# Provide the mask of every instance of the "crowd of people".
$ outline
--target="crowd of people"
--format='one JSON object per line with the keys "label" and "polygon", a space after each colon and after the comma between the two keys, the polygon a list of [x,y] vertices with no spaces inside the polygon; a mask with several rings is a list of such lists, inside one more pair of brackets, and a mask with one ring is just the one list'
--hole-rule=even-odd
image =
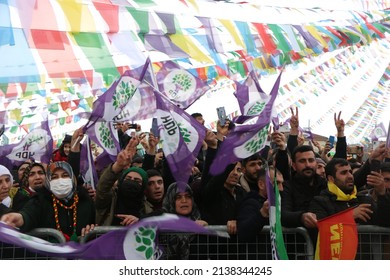
{"label": "crowd of people", "polygon": [[[147,217],[169,213],[185,216],[202,226],[213,225],[226,225],[229,235],[237,235],[242,242],[252,241],[265,225],[269,225],[269,204],[266,188],[266,173],[275,179],[281,195],[281,222],[283,227],[306,227],[314,243],[317,237],[317,221],[354,206],[353,215],[358,223],[390,227],[390,148],[383,143],[370,152],[367,160],[347,158],[347,145],[344,129],[345,124],[340,114],[334,116],[337,139],[334,156],[330,156],[330,142],[322,145],[315,141],[300,138],[298,110],[291,110],[290,132],[286,134],[275,130],[269,133],[270,144],[265,146],[260,152],[240,161],[230,163],[221,174],[215,175],[210,174],[210,167],[217,154],[218,149],[233,127],[228,119],[222,127],[218,121],[217,131],[208,130],[187,182],[175,182],[163,153],[158,145],[160,139],[151,133],[129,133],[129,124],[119,122],[116,126],[122,147],[115,161],[99,171],[99,179],[95,190],[86,185],[80,175],[80,154],[83,132],[81,127],[71,135],[66,136],[59,149],[53,153],[52,161],[48,166],[30,159],[11,171],[0,164],[0,209],[1,221],[27,232],[35,228],[53,228],[62,232],[66,239],[76,241],[97,226],[129,226]],[[188,259],[188,240],[176,239],[171,244],[176,258]],[[200,112],[191,116],[203,125],[204,120]]]}

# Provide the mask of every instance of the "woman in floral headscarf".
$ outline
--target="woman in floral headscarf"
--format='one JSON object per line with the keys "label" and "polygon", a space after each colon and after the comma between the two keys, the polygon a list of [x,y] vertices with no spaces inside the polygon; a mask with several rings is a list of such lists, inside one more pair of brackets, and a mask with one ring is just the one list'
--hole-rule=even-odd
{"label": "woman in floral headscarf", "polygon": [[10,213],[3,216],[1,220],[13,226],[20,228],[22,232],[26,232],[36,228],[53,228],[59,230],[67,240],[77,241],[77,237],[81,235],[86,228],[90,229],[95,224],[95,208],[91,199],[85,189],[81,188],[78,191],[76,180],[71,167],[67,162],[53,162],[48,167],[46,189],[31,198],[19,213]]}

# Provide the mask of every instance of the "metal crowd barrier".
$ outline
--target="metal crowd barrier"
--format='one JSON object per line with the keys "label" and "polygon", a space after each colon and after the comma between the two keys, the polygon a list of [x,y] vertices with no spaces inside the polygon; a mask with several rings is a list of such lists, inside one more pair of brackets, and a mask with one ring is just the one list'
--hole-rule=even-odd
{"label": "metal crowd barrier", "polygon": [[[168,233],[160,232],[158,238],[158,244],[162,249],[164,253],[161,259],[175,259],[179,258],[169,252],[169,240],[174,236],[187,236],[189,243],[189,249],[190,253],[188,258],[196,260],[205,260],[209,259],[216,260],[241,260],[272,259],[271,248],[270,233],[269,235],[270,227],[265,225],[261,233],[256,236],[256,240],[250,243],[242,243],[238,241],[238,236],[233,235],[229,238],[207,235],[202,235],[187,233],[180,233],[170,232]],[[289,259],[303,260],[306,259],[312,259],[314,254],[312,243],[306,229],[302,228],[285,228],[283,231],[284,238]],[[117,229],[122,227],[96,227],[83,238],[81,238],[80,243],[85,243],[113,230]],[[226,232],[226,226],[207,226],[212,230]]]}
{"label": "metal crowd barrier", "polygon": [[[58,259],[47,255],[34,252],[27,250],[28,249],[18,247],[11,244],[0,242],[0,259],[3,260],[43,260]],[[27,234],[38,238],[43,239],[52,243],[65,243],[66,241],[62,233],[55,229],[49,228],[37,228],[27,233]]]}
{"label": "metal crowd barrier", "polygon": [[390,228],[368,225],[358,225],[358,231],[359,245],[356,259],[363,260],[390,260]]}
{"label": "metal crowd barrier", "polygon": [[[184,236],[188,237],[189,243],[189,254],[188,259],[199,260],[209,259],[214,260],[250,260],[263,259],[268,260],[272,259],[270,235],[270,227],[266,226],[256,237],[255,241],[248,243],[243,243],[238,241],[238,237],[234,235],[228,238],[206,235],[201,235],[189,233],[178,233],[168,232],[160,233],[158,237],[158,243],[162,248],[164,252],[161,259],[177,259],[177,256],[170,254],[169,249],[169,241],[172,236]],[[359,245],[356,260],[390,260],[390,228],[366,225],[359,225],[358,229]],[[313,259],[315,249],[305,228],[283,228],[284,241],[289,259],[302,260]],[[35,260],[44,260],[57,259],[46,255],[35,253],[23,248],[20,248],[13,245],[0,242],[0,259]],[[50,228],[37,228],[27,234],[55,243],[65,243],[65,239],[61,232]],[[105,226],[96,228],[80,239],[80,243],[86,243],[106,233],[124,227]],[[212,230],[226,232],[226,226],[207,226]]]}

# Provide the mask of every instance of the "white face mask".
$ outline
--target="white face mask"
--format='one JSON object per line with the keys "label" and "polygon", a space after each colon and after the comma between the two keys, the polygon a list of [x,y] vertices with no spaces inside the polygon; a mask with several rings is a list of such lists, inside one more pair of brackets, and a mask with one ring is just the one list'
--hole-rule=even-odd
{"label": "white face mask", "polygon": [[62,199],[68,196],[71,192],[73,187],[72,182],[73,181],[69,178],[61,178],[53,180],[50,183],[50,190],[57,198]]}

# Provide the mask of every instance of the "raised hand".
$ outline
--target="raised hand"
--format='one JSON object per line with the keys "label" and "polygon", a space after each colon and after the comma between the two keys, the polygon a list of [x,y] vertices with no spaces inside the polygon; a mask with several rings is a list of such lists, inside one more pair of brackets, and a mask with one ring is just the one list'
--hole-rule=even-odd
{"label": "raised hand", "polygon": [[71,140],[71,151],[74,152],[80,152],[81,147],[80,146],[80,142],[83,138],[84,136],[83,127],[79,127],[81,128],[76,129],[73,134]]}
{"label": "raised hand", "polygon": [[155,155],[156,153],[156,147],[159,141],[159,138],[154,135],[153,133],[149,133],[148,143],[148,147],[149,147],[146,151],[147,154],[151,155]]}
{"label": "raised hand", "polygon": [[138,137],[132,137],[128,143],[125,149],[119,152],[116,160],[112,167],[112,170],[114,173],[118,173],[129,166],[130,166],[131,162],[132,159],[136,152],[136,148],[139,143],[139,141]]}
{"label": "raised hand", "polygon": [[298,135],[299,133],[299,121],[298,108],[296,107],[295,113],[294,115],[294,111],[291,107],[290,109],[291,113],[290,122],[290,135]]}
{"label": "raised hand", "polygon": [[337,137],[344,137],[345,135],[344,136],[345,123],[343,119],[341,118],[341,114],[342,112],[340,111],[336,119],[336,113],[334,113],[334,120],[337,131]]}
{"label": "raised hand", "polygon": [[286,148],[286,138],[284,134],[285,133],[283,133],[276,131],[271,134],[272,143],[273,142],[277,145],[280,150],[285,150]]}

